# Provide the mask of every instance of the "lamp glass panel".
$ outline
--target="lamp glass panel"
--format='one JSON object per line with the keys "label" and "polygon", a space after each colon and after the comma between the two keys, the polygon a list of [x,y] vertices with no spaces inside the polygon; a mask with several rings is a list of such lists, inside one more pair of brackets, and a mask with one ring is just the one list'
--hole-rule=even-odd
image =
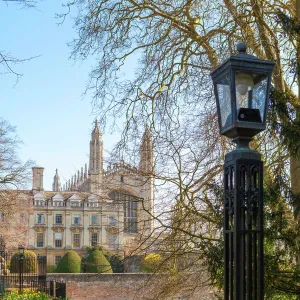
{"label": "lamp glass panel", "polygon": [[236,98],[237,113],[240,108],[251,108],[250,100],[251,98],[251,91],[253,90],[254,82],[253,75],[249,73],[241,72],[237,72],[235,75]]}
{"label": "lamp glass panel", "polygon": [[231,103],[230,82],[230,73],[227,73],[217,81],[216,86],[217,86],[218,98],[220,114],[221,122],[221,127],[222,129],[227,127],[231,125],[232,123]]}
{"label": "lamp glass panel", "polygon": [[258,123],[262,123],[264,115],[264,109],[265,99],[267,84],[267,76],[263,75],[259,75],[252,73],[240,73],[235,73],[236,99],[237,121]]}
{"label": "lamp glass panel", "polygon": [[262,76],[261,76],[259,80],[256,81],[253,90],[253,98],[252,102],[253,108],[255,108],[259,110],[262,122],[264,120],[265,108],[266,108],[265,104],[266,100],[266,96],[268,80],[268,76],[266,75]]}

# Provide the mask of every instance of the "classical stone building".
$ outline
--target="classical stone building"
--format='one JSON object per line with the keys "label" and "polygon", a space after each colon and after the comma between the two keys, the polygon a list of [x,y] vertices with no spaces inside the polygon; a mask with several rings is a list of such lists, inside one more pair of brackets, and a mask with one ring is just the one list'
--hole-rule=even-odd
{"label": "classical stone building", "polygon": [[126,248],[134,238],[151,235],[153,227],[153,202],[154,198],[153,185],[153,145],[150,131],[146,129],[141,142],[140,151],[140,165],[136,167],[127,164],[122,160],[103,169],[103,143],[97,120],[91,136],[90,147],[89,168],[83,168],[62,187],[57,169],[53,182],[52,191],[45,191],[43,187],[43,167],[33,167],[33,174],[32,199],[33,209],[29,216],[28,243],[27,248],[41,255],[47,255],[49,264],[56,264],[68,249],[75,250],[78,254],[83,255],[87,246],[101,245],[106,250],[123,255]]}

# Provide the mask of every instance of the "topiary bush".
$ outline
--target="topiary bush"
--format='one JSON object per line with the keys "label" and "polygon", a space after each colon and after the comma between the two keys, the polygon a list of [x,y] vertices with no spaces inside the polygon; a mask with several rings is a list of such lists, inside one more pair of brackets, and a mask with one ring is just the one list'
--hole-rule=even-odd
{"label": "topiary bush", "polygon": [[162,261],[160,254],[156,254],[152,253],[154,254],[150,254],[145,257],[142,263],[142,270],[145,272],[155,272],[159,267]]}
{"label": "topiary bush", "polygon": [[67,251],[63,257],[62,257],[57,265],[56,269],[56,273],[80,273],[81,259],[80,257],[75,251],[71,250],[69,251]]}
{"label": "topiary bush", "polygon": [[82,270],[87,273],[113,273],[111,266],[107,259],[105,257],[102,251],[97,250],[93,250],[87,257],[82,260]]}
{"label": "topiary bush", "polygon": [[[23,272],[26,273],[37,273],[38,271],[38,263],[36,254],[33,251],[27,250],[24,251],[23,266]],[[12,256],[10,263],[10,269],[11,273],[18,273],[19,271],[19,255],[20,254],[16,253]]]}

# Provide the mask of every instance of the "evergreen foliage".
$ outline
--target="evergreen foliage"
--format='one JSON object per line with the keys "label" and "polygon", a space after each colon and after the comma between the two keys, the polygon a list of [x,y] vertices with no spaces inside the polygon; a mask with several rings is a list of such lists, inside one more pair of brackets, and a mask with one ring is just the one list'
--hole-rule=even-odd
{"label": "evergreen foliage", "polygon": [[[96,250],[94,250],[85,258],[81,262],[85,264],[85,271],[88,273],[113,273],[111,266],[107,259],[105,257],[102,251]],[[82,268],[83,270],[83,265]]]}
{"label": "evergreen foliage", "polygon": [[295,34],[296,35],[300,33],[300,25],[298,21],[296,19],[289,16],[285,14],[280,10],[278,10],[277,15],[278,21],[282,24],[282,28],[284,31],[286,36],[288,36],[291,38],[295,38]]}
{"label": "evergreen foliage", "polygon": [[113,254],[106,252],[104,255],[110,264],[112,269],[113,273],[123,273],[124,271],[124,261],[119,255],[115,254]]}
{"label": "evergreen foliage", "polygon": [[99,245],[95,246],[90,246],[86,247],[86,250],[89,254],[96,250],[102,251],[103,249],[103,247]]}
{"label": "evergreen foliage", "polygon": [[[35,253],[32,251],[26,250],[24,251],[23,264],[23,272],[26,273],[37,273],[38,271],[38,266],[37,257]],[[11,273],[18,273],[19,271],[19,254],[17,253],[15,253],[11,259],[10,264],[10,269]]]}
{"label": "evergreen foliage", "polygon": [[[264,246],[265,260],[265,295],[266,299],[296,299],[295,296],[300,294],[300,288],[298,283],[300,282],[300,273],[298,268],[294,259],[297,253],[297,244],[300,240],[297,224],[288,206],[289,200],[293,198],[288,185],[288,180],[282,176],[282,170],[279,168],[276,173],[275,179],[273,182],[266,173],[264,180],[264,195],[265,211],[264,220],[265,228],[264,232],[265,236]],[[223,233],[219,241],[208,241],[201,243],[201,249],[203,250],[204,264],[207,268],[211,278],[217,288],[223,289],[223,274],[224,260],[223,256],[224,246]],[[223,200],[222,193],[222,185],[215,185],[210,188],[211,195],[219,194],[215,201],[221,205]],[[219,220],[217,225],[221,228],[223,222],[222,211],[220,211],[219,217],[214,220]]]}
{"label": "evergreen foliage", "polygon": [[56,273],[80,273],[81,259],[80,257],[75,251],[71,250],[69,251],[66,252],[66,253],[61,259],[58,264],[56,269]]}
{"label": "evergreen foliage", "polygon": [[296,118],[296,110],[291,104],[291,96],[284,92],[280,91],[276,89],[272,89],[270,97],[269,122],[271,133],[278,135],[282,143],[282,144],[291,155],[298,157],[300,157],[300,139],[298,138],[300,135],[300,122],[299,118]]}

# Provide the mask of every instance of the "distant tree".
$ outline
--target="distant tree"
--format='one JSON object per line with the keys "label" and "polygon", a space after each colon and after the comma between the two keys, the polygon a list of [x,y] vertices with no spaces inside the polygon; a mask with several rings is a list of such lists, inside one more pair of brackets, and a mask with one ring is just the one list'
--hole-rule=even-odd
{"label": "distant tree", "polygon": [[17,189],[24,188],[31,178],[30,174],[31,171],[32,161],[28,161],[24,163],[19,159],[17,151],[21,144],[22,143],[16,134],[16,128],[12,126],[6,121],[0,118],[0,189]]}
{"label": "distant tree", "polygon": [[75,251],[71,250],[68,250],[58,263],[57,265],[56,272],[59,273],[80,273],[81,262],[81,258],[80,257]]}
{"label": "distant tree", "polygon": [[24,243],[27,232],[28,219],[28,215],[31,210],[31,206],[30,195],[25,191],[20,192],[21,189],[25,188],[31,177],[31,171],[32,161],[28,161],[24,163],[19,159],[17,150],[21,144],[21,142],[17,136],[15,127],[11,126],[8,122],[0,118],[0,228],[7,248],[15,247]]}

